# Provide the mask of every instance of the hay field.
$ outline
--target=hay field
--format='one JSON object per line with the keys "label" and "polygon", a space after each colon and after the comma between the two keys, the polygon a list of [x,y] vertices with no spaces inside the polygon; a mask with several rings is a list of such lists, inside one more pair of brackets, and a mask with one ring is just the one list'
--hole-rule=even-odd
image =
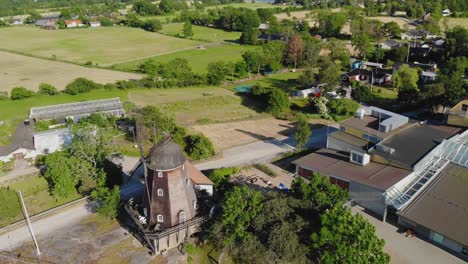
{"label": "hay field", "polygon": [[415,29],[417,28],[413,25],[409,23],[411,22],[409,19],[401,17],[382,16],[377,16],[379,17],[367,17],[367,19],[379,20],[380,21],[383,23],[395,22],[399,25],[402,30],[403,28],[404,30],[405,26],[409,29]]}
{"label": "hay field", "polygon": [[[468,29],[468,18],[445,18],[441,19],[440,23],[442,27],[445,27],[444,23],[445,25],[445,22],[450,30],[456,26],[460,26],[466,29]],[[445,28],[443,29],[446,30]]]}
{"label": "hay field", "polygon": [[128,73],[102,69],[90,68],[62,62],[46,60],[0,51],[0,91],[5,91],[9,92],[13,87],[19,86],[23,86],[29,89],[37,90],[40,83],[49,83],[55,86],[59,89],[63,89],[69,83],[76,78],[83,77],[87,78],[99,83],[110,83],[118,80],[135,79],[140,79],[143,75],[132,73]]}
{"label": "hay field", "polygon": [[[256,48],[255,46],[235,45],[228,44],[222,45],[216,45],[209,44],[205,45],[204,44],[202,49],[192,49],[168,54],[150,58],[158,62],[166,63],[176,58],[180,58],[187,59],[189,65],[193,70],[194,72],[202,74],[207,72],[207,66],[209,63],[221,60],[226,62],[229,61],[238,61],[242,59],[242,52]],[[116,70],[133,71],[137,71],[139,65],[149,58],[142,59],[114,65],[111,67]]]}
{"label": "hay field", "polygon": [[0,29],[0,49],[13,51],[35,56],[79,63],[84,63],[88,62],[97,63],[101,66],[111,65],[141,58],[149,57],[178,51],[193,47],[202,42],[191,40],[181,39],[145,31],[141,29],[117,26],[113,27],[87,28],[49,31],[37,28],[33,26],[21,26],[19,27],[8,27]]}
{"label": "hay field", "polygon": [[[237,41],[241,37],[241,32],[229,31],[201,26],[193,25],[192,28],[194,35],[189,39],[211,42]],[[161,31],[162,34],[173,36],[183,36],[183,23],[173,23],[164,25]]]}

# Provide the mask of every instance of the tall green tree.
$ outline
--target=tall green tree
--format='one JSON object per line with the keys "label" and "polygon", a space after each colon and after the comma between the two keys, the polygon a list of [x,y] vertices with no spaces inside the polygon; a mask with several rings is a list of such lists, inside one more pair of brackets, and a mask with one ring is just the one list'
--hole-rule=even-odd
{"label": "tall green tree", "polygon": [[419,77],[418,70],[414,68],[411,68],[407,65],[402,65],[398,70],[392,77],[392,81],[395,87],[399,89],[412,89],[417,90],[418,88],[417,83],[419,79]]}
{"label": "tall green tree", "polygon": [[194,35],[191,22],[190,21],[186,21],[183,26],[183,33],[185,38],[188,38],[193,36]]}
{"label": "tall green tree", "polygon": [[49,183],[50,189],[50,193],[55,197],[67,197],[76,192],[75,186],[78,182],[78,179],[72,174],[70,160],[66,152],[59,151],[50,154],[46,156],[45,160],[46,170],[44,176]]}
{"label": "tall green tree", "polygon": [[311,131],[309,126],[307,117],[303,114],[300,114],[297,121],[294,137],[295,143],[297,148],[300,149],[304,148],[309,140],[311,135]]}
{"label": "tall green tree", "polygon": [[120,191],[118,186],[115,186],[111,189],[105,187],[101,187],[92,192],[92,196],[97,202],[97,207],[96,212],[107,217],[111,218],[115,218],[118,214],[118,209],[120,201]]}
{"label": "tall green tree", "polygon": [[289,99],[286,93],[283,91],[279,89],[273,89],[270,94],[269,96],[268,103],[268,111],[274,115],[277,115],[288,110],[290,105]]}
{"label": "tall green tree", "polygon": [[384,252],[383,249],[385,242],[377,237],[375,233],[375,227],[366,220],[360,215],[353,215],[349,209],[339,206],[321,215],[321,226],[320,231],[311,235],[312,245],[312,249],[318,254],[317,258],[320,263],[328,263],[332,264],[341,263],[348,263],[352,260],[353,263],[389,263],[390,259],[389,255]]}
{"label": "tall green tree", "polygon": [[223,84],[222,83],[226,78],[226,71],[225,62],[221,61],[216,61],[218,62],[213,62],[209,63],[207,67],[208,71],[207,78],[208,84],[215,85]]}

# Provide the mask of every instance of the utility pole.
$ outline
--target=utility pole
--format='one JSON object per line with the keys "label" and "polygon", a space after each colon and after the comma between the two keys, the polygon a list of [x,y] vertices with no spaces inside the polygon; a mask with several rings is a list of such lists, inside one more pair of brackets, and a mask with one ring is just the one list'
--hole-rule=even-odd
{"label": "utility pole", "polygon": [[35,236],[34,231],[32,227],[26,207],[23,200],[22,194],[20,190],[18,190],[18,192],[22,205],[23,210],[26,220],[28,228],[33,239],[34,243],[36,247],[36,253],[37,257],[42,254],[41,253]]}
{"label": "utility pole", "polygon": [[408,49],[406,62],[408,63],[409,61],[410,50],[411,42],[408,42]]}

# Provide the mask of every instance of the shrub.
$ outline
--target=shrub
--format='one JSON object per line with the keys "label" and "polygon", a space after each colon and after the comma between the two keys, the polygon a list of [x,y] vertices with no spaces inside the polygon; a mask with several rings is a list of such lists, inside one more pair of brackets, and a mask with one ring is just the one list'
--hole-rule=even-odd
{"label": "shrub", "polygon": [[128,80],[120,80],[122,81],[117,81],[115,85],[116,85],[116,88],[121,89],[130,89],[137,88],[139,87],[137,82]]}
{"label": "shrub", "polygon": [[66,86],[64,92],[72,95],[76,95],[76,94],[88,92],[92,90],[101,88],[103,86],[92,81],[84,78],[77,78]]}
{"label": "shrub", "polygon": [[276,177],[277,176],[276,172],[274,172],[271,168],[264,164],[255,164],[254,167],[259,170],[272,177]]}
{"label": "shrub", "polygon": [[271,93],[270,94],[268,101],[268,111],[272,113],[274,115],[276,115],[282,112],[289,110],[290,103],[287,95],[284,91],[277,89],[273,89]]}
{"label": "shrub", "polygon": [[201,134],[198,134],[194,135],[190,135],[186,137],[185,136],[185,141],[186,145],[185,150],[187,153],[191,158],[196,160],[208,158],[213,156],[214,154],[214,149],[213,145],[209,139],[203,135]]}
{"label": "shrub", "polygon": [[104,17],[100,18],[99,20],[101,24],[101,26],[106,27],[113,26],[114,23],[113,22],[111,19]]}
{"label": "shrub", "polygon": [[114,188],[110,189],[106,187],[99,188],[92,192],[91,196],[97,201],[97,210],[96,208],[97,213],[106,216],[110,218],[115,218],[118,213],[118,208],[120,201],[120,191],[118,186],[114,186]]}
{"label": "shrub", "polygon": [[236,173],[237,172],[237,168],[231,167],[228,167],[224,168],[214,169],[211,173],[207,174],[211,181],[212,180],[215,185],[215,187],[219,186],[222,183],[226,181],[228,177]]}
{"label": "shrub", "polygon": [[23,87],[16,87],[12,89],[10,97],[13,100],[20,100],[26,98],[32,97],[35,94],[34,91],[29,90]]}
{"label": "shrub", "polygon": [[356,112],[359,107],[359,104],[352,100],[345,98],[341,99],[334,99],[329,101],[327,105],[330,112],[337,115],[352,115]]}
{"label": "shrub", "polygon": [[11,189],[1,187],[3,188],[0,188],[0,201],[2,201],[0,204],[0,219],[8,218],[12,218],[16,216],[21,213],[21,207],[20,202],[17,195],[15,191]]}
{"label": "shrub", "polygon": [[57,88],[50,84],[45,83],[41,83],[39,86],[39,94],[46,95],[57,95],[59,93],[57,89]]}
{"label": "shrub", "polygon": [[162,25],[161,22],[157,19],[151,19],[153,20],[148,20],[144,22],[143,27],[144,30],[152,32],[156,32],[162,29]]}

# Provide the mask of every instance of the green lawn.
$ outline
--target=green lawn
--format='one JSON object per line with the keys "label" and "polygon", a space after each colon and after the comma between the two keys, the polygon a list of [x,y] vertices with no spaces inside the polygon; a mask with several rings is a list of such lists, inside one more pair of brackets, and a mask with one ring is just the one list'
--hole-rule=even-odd
{"label": "green lawn", "polygon": [[[242,59],[242,54],[244,51],[254,49],[256,46],[250,46],[225,44],[223,45],[212,46],[208,45],[201,49],[194,49],[172,53],[160,56],[153,57],[156,61],[165,63],[176,58],[182,58],[187,59],[194,72],[199,73],[205,73],[207,72],[206,68],[209,63],[221,60],[226,61],[237,61]],[[115,65],[112,66],[113,69],[129,71],[137,71],[140,64],[147,59],[142,59]]]}
{"label": "green lawn", "polygon": [[[41,177],[30,177],[9,186],[12,189],[17,190],[21,190],[24,200],[27,209],[30,216],[58,206],[77,199],[81,197],[78,193],[76,193],[66,198],[60,198],[56,199],[49,194],[48,185],[47,181]],[[13,218],[7,219],[0,217],[0,227],[2,227],[12,223],[20,220],[24,218],[24,217],[21,211],[17,216]]]}
{"label": "green lawn", "polygon": [[106,98],[119,97],[123,100],[126,100],[128,91],[116,90],[109,91],[105,90],[92,91],[92,92],[75,95],[62,94],[55,96],[38,96],[22,100],[8,100],[0,101],[0,121],[5,122],[0,128],[0,145],[6,145],[10,143],[13,135],[18,124],[28,117],[30,108],[33,107],[74,102],[86,100],[93,100]]}
{"label": "green lawn", "polygon": [[182,39],[145,31],[141,29],[117,26],[113,27],[89,28],[50,31],[37,28],[33,26],[20,26],[18,27],[6,27],[0,29],[0,49],[22,53],[45,58],[55,58],[59,60],[69,61],[79,63],[85,63],[89,61],[104,66],[134,60],[139,58],[143,58],[175,52],[195,46],[201,42],[192,40]]}
{"label": "green lawn", "polygon": [[[229,31],[201,26],[193,25],[192,28],[194,34],[190,39],[211,42],[237,41],[241,37],[241,32]],[[172,24],[167,24],[163,26],[161,33],[172,36],[183,36],[183,23],[170,23]]]}
{"label": "green lawn", "polygon": [[138,90],[130,91],[128,96],[129,100],[139,105],[154,105],[159,107],[165,112],[174,115],[179,124],[186,126],[203,123],[219,123],[238,120],[256,118],[267,115],[266,113],[260,113],[258,107],[255,102],[247,98],[236,95],[231,91],[223,88],[211,87],[204,87],[200,88],[178,88],[168,89]]}
{"label": "green lawn", "polygon": [[[287,92],[291,92],[296,90],[299,85],[297,78],[303,73],[299,72],[286,72],[288,73],[283,73],[271,75],[265,78],[260,78],[262,79],[248,81],[239,85],[252,84],[260,84],[261,86],[268,87],[278,88],[283,90]],[[233,90],[237,85],[233,85],[228,88]]]}

